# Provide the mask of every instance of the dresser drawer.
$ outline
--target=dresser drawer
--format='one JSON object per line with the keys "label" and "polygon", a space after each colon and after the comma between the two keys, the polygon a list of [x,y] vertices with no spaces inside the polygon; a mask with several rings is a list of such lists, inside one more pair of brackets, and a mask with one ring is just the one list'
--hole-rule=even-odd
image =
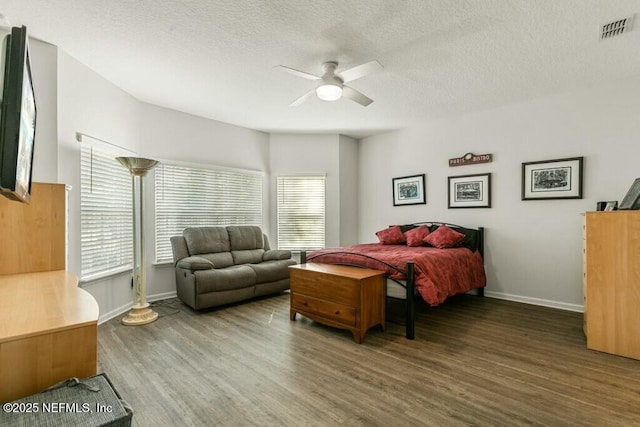
{"label": "dresser drawer", "polygon": [[354,326],[355,324],[355,308],[327,301],[325,301],[311,297],[294,293],[291,296],[291,307],[295,310],[303,314],[306,312],[318,315],[330,320],[336,321],[347,325]]}
{"label": "dresser drawer", "polygon": [[332,275],[322,274],[311,271],[303,271],[292,269],[290,271],[290,282],[291,292],[307,295],[311,295],[320,300],[329,300],[336,303],[352,307],[359,307],[360,284],[356,281],[346,278]]}

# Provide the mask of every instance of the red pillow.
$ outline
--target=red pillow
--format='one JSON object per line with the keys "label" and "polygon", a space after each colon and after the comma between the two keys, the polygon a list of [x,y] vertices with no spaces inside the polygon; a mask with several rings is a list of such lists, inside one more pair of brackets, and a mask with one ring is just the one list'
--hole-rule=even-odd
{"label": "red pillow", "polygon": [[403,244],[405,241],[405,237],[401,230],[399,226],[393,226],[386,229],[376,232],[377,237],[379,238],[379,242],[384,245],[390,245]]}
{"label": "red pillow", "polygon": [[412,229],[404,233],[406,238],[407,246],[413,247],[420,246],[424,244],[424,239],[430,234],[430,230],[428,226],[423,225]]}
{"label": "red pillow", "polygon": [[464,238],[465,235],[454,230],[445,225],[441,225],[433,232],[428,235],[423,241],[435,247],[440,248],[451,248],[456,246],[460,244]]}

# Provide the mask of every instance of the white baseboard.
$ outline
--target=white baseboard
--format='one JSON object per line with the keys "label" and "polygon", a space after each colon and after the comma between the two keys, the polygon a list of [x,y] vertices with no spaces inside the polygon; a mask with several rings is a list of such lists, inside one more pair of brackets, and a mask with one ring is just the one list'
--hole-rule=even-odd
{"label": "white baseboard", "polygon": [[584,306],[576,304],[571,304],[548,300],[536,298],[491,291],[485,289],[484,295],[491,298],[501,299],[535,305],[542,306],[580,313],[584,312]]}
{"label": "white baseboard", "polygon": [[147,297],[147,300],[151,302],[173,298],[177,297],[177,295],[176,291],[171,291],[173,292],[168,292],[151,295]]}
{"label": "white baseboard", "polygon": [[[512,301],[541,306],[582,313],[584,310],[582,305],[565,303],[554,301],[499,292],[490,291],[485,289],[484,295],[487,297]],[[101,324],[109,320],[114,318],[127,311],[131,308],[132,303],[128,303],[109,312],[99,316],[98,324]],[[177,297],[175,290],[174,292],[169,292],[151,295],[147,297],[147,301],[152,302]]]}
{"label": "white baseboard", "polygon": [[[99,316],[98,325],[99,325],[120,315],[129,310],[133,306],[132,301],[126,304],[108,312]],[[147,296],[147,301],[152,302],[166,299],[173,298],[177,296],[175,291],[169,292],[151,295]]]}

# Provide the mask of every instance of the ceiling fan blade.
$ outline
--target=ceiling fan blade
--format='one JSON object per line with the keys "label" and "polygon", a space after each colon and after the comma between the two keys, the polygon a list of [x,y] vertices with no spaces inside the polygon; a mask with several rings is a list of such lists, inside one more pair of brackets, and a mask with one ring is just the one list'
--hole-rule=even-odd
{"label": "ceiling fan blade", "polygon": [[288,67],[282,65],[278,65],[280,66],[273,67],[280,70],[297,76],[300,77],[311,80],[317,80],[321,79],[321,77],[308,73]]}
{"label": "ceiling fan blade", "polygon": [[290,107],[297,107],[310,97],[315,94],[315,89],[313,89],[300,97],[294,101],[290,104]]}
{"label": "ceiling fan blade", "polygon": [[348,86],[343,86],[343,96],[352,100],[356,102],[365,107],[371,104],[373,100],[356,90]]}
{"label": "ceiling fan blade", "polygon": [[352,81],[372,73],[379,70],[383,69],[383,66],[376,60],[375,60],[359,65],[341,72],[339,74],[345,83]]}

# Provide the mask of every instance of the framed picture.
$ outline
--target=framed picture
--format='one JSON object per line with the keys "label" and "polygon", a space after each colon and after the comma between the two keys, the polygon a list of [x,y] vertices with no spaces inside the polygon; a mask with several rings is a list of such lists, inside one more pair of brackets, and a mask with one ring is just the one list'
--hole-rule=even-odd
{"label": "framed picture", "polygon": [[622,210],[626,210],[630,209],[632,210],[636,210],[640,209],[640,178],[636,178],[631,187],[628,191],[624,198],[619,205],[618,209]]}
{"label": "framed picture", "polygon": [[522,200],[568,199],[582,199],[583,163],[583,157],[560,159],[522,163]]}
{"label": "framed picture", "polygon": [[487,208],[491,207],[491,173],[481,174],[448,177],[448,208]]}
{"label": "framed picture", "polygon": [[409,176],[404,177],[393,178],[392,182],[393,188],[393,205],[396,206],[422,204],[426,204],[425,189],[425,174]]}

